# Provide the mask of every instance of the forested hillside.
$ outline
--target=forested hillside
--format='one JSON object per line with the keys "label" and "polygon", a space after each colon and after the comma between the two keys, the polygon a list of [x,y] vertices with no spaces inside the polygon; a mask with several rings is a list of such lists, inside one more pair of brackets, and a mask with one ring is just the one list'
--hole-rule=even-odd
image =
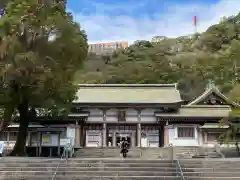
{"label": "forested hillside", "polygon": [[205,33],[175,38],[160,37],[153,37],[154,42],[144,41],[137,41],[126,49],[117,51],[111,55],[97,56],[90,53],[83,69],[76,74],[76,82],[79,83],[174,83],[178,82],[181,93],[184,99],[188,100],[193,98],[200,94],[204,89],[208,80],[213,80],[219,87],[222,91],[232,97],[233,92],[235,100],[238,96],[239,83],[240,51],[240,12],[237,16],[228,18],[215,25],[210,27]]}

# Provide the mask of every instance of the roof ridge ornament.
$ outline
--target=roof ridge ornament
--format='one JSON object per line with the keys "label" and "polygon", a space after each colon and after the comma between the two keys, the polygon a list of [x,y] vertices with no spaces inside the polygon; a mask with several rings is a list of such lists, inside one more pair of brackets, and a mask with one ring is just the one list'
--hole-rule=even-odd
{"label": "roof ridge ornament", "polygon": [[218,89],[213,80],[209,79],[211,80],[208,80],[208,84],[206,86],[206,90],[212,89],[216,88],[214,89]]}

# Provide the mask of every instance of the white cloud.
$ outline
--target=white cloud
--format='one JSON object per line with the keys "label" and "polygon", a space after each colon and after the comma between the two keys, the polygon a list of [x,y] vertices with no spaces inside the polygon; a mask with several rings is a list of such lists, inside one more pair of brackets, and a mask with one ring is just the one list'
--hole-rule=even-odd
{"label": "white cloud", "polygon": [[[131,43],[136,40],[149,40],[154,36],[164,36],[173,37],[191,34],[194,32],[193,17],[196,14],[198,18],[198,32],[203,32],[210,26],[219,22],[221,17],[235,15],[240,11],[240,0],[219,0],[219,2],[214,4],[200,4],[195,7],[194,4],[169,4],[155,0],[149,0],[147,5],[145,0],[141,3],[137,3],[132,1],[127,4],[113,5],[109,5],[97,3],[94,3],[95,11],[92,15],[85,15],[82,13],[73,12],[74,19],[79,22],[84,30],[87,32],[89,43],[115,41],[127,41]],[[115,16],[109,15],[115,11],[119,11],[127,13],[139,10],[145,6],[147,8],[150,2],[152,7],[164,6],[161,11],[150,14],[146,14],[136,17],[124,15]]]}

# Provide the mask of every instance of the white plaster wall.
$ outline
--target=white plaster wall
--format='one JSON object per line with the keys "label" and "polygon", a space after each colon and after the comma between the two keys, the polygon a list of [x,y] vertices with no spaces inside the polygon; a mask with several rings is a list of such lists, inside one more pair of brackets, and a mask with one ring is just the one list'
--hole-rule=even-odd
{"label": "white plaster wall", "polygon": [[106,121],[109,122],[117,122],[118,120],[118,110],[116,109],[110,109],[106,111]]}
{"label": "white plaster wall", "polygon": [[[169,144],[172,144],[174,146],[199,146],[199,142],[198,137],[199,137],[197,129],[197,125],[174,125],[170,128],[169,129]],[[177,135],[178,131],[177,133],[177,127],[180,126],[191,126],[195,128],[195,138],[191,139],[193,138],[178,138]]]}
{"label": "white plaster wall", "polygon": [[90,113],[87,119],[87,121],[92,122],[90,121],[95,121],[93,122],[97,121],[101,121],[99,122],[103,121],[103,111],[99,109],[88,109],[89,113]]}
{"label": "white plaster wall", "polygon": [[138,111],[134,109],[130,109],[126,110],[126,121],[129,122],[129,121],[132,122],[137,122],[138,120]]}
{"label": "white plaster wall", "polygon": [[141,121],[144,122],[155,122],[156,120],[155,113],[155,109],[145,109],[141,111]]}

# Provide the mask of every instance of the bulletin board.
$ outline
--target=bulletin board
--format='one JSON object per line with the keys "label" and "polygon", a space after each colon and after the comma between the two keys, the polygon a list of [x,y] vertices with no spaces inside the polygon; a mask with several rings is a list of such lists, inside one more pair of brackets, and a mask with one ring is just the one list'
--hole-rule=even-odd
{"label": "bulletin board", "polygon": [[47,134],[42,134],[42,146],[58,146],[58,138],[59,138],[58,134],[54,134],[46,133]]}

